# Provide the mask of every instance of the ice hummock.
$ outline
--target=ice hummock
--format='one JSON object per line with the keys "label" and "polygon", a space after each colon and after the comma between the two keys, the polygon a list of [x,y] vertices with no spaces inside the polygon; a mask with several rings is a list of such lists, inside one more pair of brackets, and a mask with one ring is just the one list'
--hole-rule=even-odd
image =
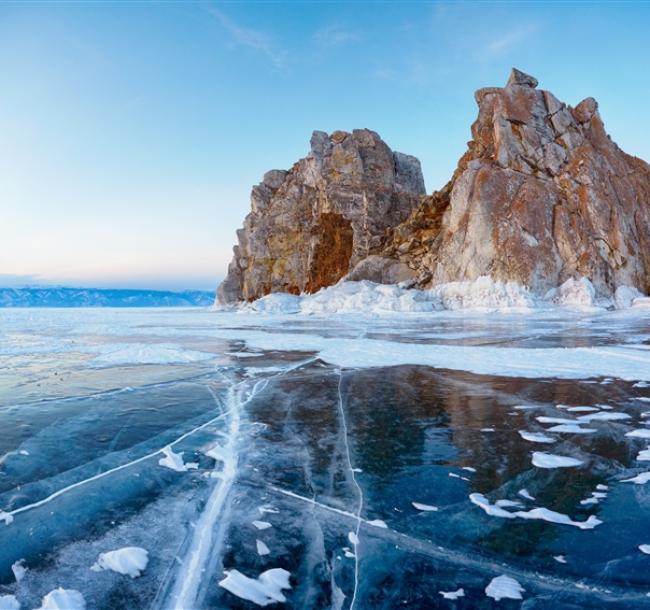
{"label": "ice hummock", "polygon": [[116,550],[103,553],[100,554],[96,563],[90,568],[94,571],[108,570],[135,578],[139,577],[146,568],[149,562],[148,552],[144,549],[139,547],[126,547]]}
{"label": "ice hummock", "polygon": [[256,578],[249,577],[234,569],[224,571],[225,578],[219,581],[219,585],[238,597],[252,602],[260,606],[266,606],[270,604],[286,602],[286,596],[281,592],[285,589],[291,589],[290,580],[290,574],[287,570],[280,568],[273,568],[263,572]]}
{"label": "ice hummock", "polygon": [[502,599],[513,599],[518,600],[523,599],[522,594],[524,593],[524,589],[517,580],[506,575],[502,575],[492,579],[485,590],[486,595],[498,601]]}
{"label": "ice hummock", "polygon": [[82,594],[78,590],[58,588],[50,592],[42,599],[42,604],[37,610],[86,610],[86,603]]}

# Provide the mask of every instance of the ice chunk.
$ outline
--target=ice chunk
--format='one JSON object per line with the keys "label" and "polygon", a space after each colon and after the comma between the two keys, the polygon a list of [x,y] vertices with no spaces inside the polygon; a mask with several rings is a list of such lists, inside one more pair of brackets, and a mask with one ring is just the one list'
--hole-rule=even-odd
{"label": "ice chunk", "polygon": [[268,522],[264,521],[255,520],[251,522],[253,523],[252,524],[256,529],[260,530],[264,530],[272,527],[272,524]]}
{"label": "ice chunk", "polygon": [[626,420],[631,418],[631,416],[625,413],[617,412],[606,412],[604,413],[601,412],[579,416],[578,420],[582,422],[588,423],[592,421],[617,421]]}
{"label": "ice chunk", "polygon": [[[635,438],[650,439],[650,429],[636,429],[626,433],[625,436],[628,437]],[[0,519],[3,517],[0,513]]]}
{"label": "ice chunk", "polygon": [[636,397],[632,399],[638,401],[643,402],[650,402],[650,397]]}
{"label": "ice chunk", "polygon": [[537,421],[541,423],[562,424],[576,424],[576,420],[572,419],[563,418],[547,416],[537,416]]}
{"label": "ice chunk", "polygon": [[443,591],[439,591],[439,594],[443,596],[443,598],[453,600],[460,598],[460,597],[464,597],[465,593],[463,588],[460,588],[455,591],[451,591],[447,592]]}
{"label": "ice chunk", "polygon": [[533,452],[532,457],[532,462],[534,466],[547,469],[579,466],[583,464],[583,461],[573,458],[565,456],[561,456],[542,452]]}
{"label": "ice chunk", "polygon": [[272,293],[253,302],[249,307],[255,312],[271,314],[289,314],[298,313],[300,310],[301,297],[287,293]]}
{"label": "ice chunk", "polygon": [[83,596],[78,590],[58,588],[52,591],[42,598],[42,604],[37,610],[85,610],[86,604]]}
{"label": "ice chunk", "polygon": [[519,433],[522,438],[531,442],[542,443],[552,443],[556,442],[556,439],[537,432],[532,432],[520,430]]}
{"label": "ice chunk", "polygon": [[594,412],[599,411],[599,407],[585,406],[576,406],[572,407],[568,407],[565,409],[569,412]]}
{"label": "ice chunk", "polygon": [[158,463],[162,466],[178,472],[185,472],[185,471],[198,468],[198,463],[183,463],[183,452],[175,453],[172,451],[171,446],[163,448],[162,452],[165,457],[161,458]]}
{"label": "ice chunk", "polygon": [[642,553],[650,555],[650,544],[640,544],[638,548]]}
{"label": "ice chunk", "polygon": [[259,556],[263,556],[267,555],[271,552],[270,551],[267,545],[261,540],[257,539],[256,542],[256,549]]}
{"label": "ice chunk", "polygon": [[468,466],[463,466],[462,469],[469,472],[475,473],[477,472],[476,468]]}
{"label": "ice chunk", "polygon": [[648,448],[640,451],[637,456],[636,459],[639,461],[650,461],[650,447]]}
{"label": "ice chunk", "polygon": [[646,472],[635,476],[631,478],[622,480],[622,482],[630,482],[636,484],[644,484],[650,481],[650,472]]}
{"label": "ice chunk", "polygon": [[522,489],[518,491],[518,495],[519,495],[524,498],[529,500],[534,501],[535,499],[528,491],[527,489]]}
{"label": "ice chunk", "polygon": [[558,556],[553,556],[553,559],[559,563],[564,564],[568,563],[564,555],[556,555]]}
{"label": "ice chunk", "polygon": [[20,604],[15,596],[11,595],[0,595],[0,610],[20,610]]}
{"label": "ice chunk", "polygon": [[594,433],[598,430],[591,428],[583,428],[578,424],[560,424],[552,427],[548,429],[548,432],[560,433],[583,434],[589,434]]}
{"label": "ice chunk", "polygon": [[351,544],[355,546],[359,544],[359,539],[356,533],[351,531],[348,534],[348,538]]}
{"label": "ice chunk", "polygon": [[16,582],[20,582],[24,577],[27,571],[25,564],[25,559],[20,559],[14,563],[11,567]]}
{"label": "ice chunk", "polygon": [[439,510],[437,506],[420,503],[416,502],[412,502],[413,507],[418,510],[423,511],[428,511],[430,512]]}
{"label": "ice chunk", "polygon": [[602,484],[597,484],[596,487],[597,490],[602,491],[606,491],[609,489],[608,485]]}
{"label": "ice chunk", "polygon": [[265,513],[272,514],[279,514],[279,510],[276,509],[269,505],[265,505],[258,507],[258,509],[261,514],[267,514]]}
{"label": "ice chunk", "polygon": [[544,300],[560,305],[574,308],[585,309],[590,309],[594,307],[596,293],[593,284],[585,277],[577,279],[572,278],[566,281],[560,287],[549,290],[544,297]]}
{"label": "ice chunk", "polygon": [[286,598],[282,592],[283,589],[291,589],[289,572],[281,568],[273,568],[261,573],[257,579],[248,577],[234,569],[224,571],[225,577],[217,584],[239,598],[250,601],[260,606],[265,606],[278,602],[282,603],[286,602]]}
{"label": "ice chunk", "polygon": [[378,519],[374,519],[376,520],[371,520],[366,522],[368,525],[385,529],[388,529],[388,527],[384,520]]}
{"label": "ice chunk", "polygon": [[100,554],[93,569],[106,570],[112,571],[135,578],[140,576],[147,566],[149,561],[148,553],[145,549],[138,547],[126,547]]}
{"label": "ice chunk", "polygon": [[501,575],[501,576],[493,578],[485,590],[486,596],[490,597],[498,601],[502,599],[513,599],[518,600],[523,599],[522,594],[525,591],[518,581],[506,575]]}

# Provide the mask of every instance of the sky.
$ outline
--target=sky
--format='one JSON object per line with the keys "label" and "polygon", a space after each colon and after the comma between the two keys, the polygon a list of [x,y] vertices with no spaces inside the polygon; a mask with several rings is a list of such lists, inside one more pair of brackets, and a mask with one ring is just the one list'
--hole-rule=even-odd
{"label": "sky", "polygon": [[470,126],[478,113],[472,93],[483,86],[503,86],[513,65],[538,77],[541,86],[573,106],[588,95],[597,98],[608,133],[625,151],[650,161],[650,81],[648,77],[650,2],[340,2],[0,2],[0,286],[38,285],[213,290],[227,270],[237,229],[250,209],[249,192],[268,169],[288,168],[308,152],[311,132],[370,127],[393,148],[420,158],[428,192],[441,188],[451,175],[470,138]]}

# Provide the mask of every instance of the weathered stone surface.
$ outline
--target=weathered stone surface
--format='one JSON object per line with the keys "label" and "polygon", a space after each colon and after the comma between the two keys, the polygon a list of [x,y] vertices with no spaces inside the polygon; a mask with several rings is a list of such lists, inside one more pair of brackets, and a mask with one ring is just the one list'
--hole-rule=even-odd
{"label": "weathered stone surface", "polygon": [[480,115],[472,127],[473,139],[454,176],[443,190],[426,199],[408,220],[394,230],[392,242],[382,254],[403,260],[404,248],[416,235],[424,247],[410,253],[407,264],[421,274],[430,273],[430,284],[473,279],[489,273],[494,279],[519,281],[540,293],[573,277],[584,276],[592,280],[599,294],[610,295],[618,286],[629,285],[650,292],[650,165],[621,151],[606,133],[595,100],[589,97],[572,109],[558,101],[551,93],[535,89],[536,80],[514,70],[507,87],[480,89],[476,95]]}
{"label": "weathered stone surface", "polygon": [[[330,135],[315,130],[311,138],[311,152],[288,171],[274,170],[266,173],[261,183],[253,188],[251,195],[251,211],[240,230],[227,277],[218,289],[218,300],[223,303],[255,299],[271,292],[281,291],[293,293],[314,292],[341,279],[360,261],[382,249],[389,230],[407,218],[419,204],[425,190],[419,161],[415,157],[393,152],[372,130],[360,129],[349,133],[338,130]],[[387,282],[397,281],[404,275],[401,263],[390,260],[385,275]]]}
{"label": "weathered stone surface", "polygon": [[549,92],[536,89],[537,80],[513,68],[506,88],[491,87],[477,90],[478,118],[472,126],[472,140],[447,186],[426,197],[419,162],[413,157],[392,152],[374,131],[313,133],[310,154],[287,172],[269,172],[251,194],[252,210],[239,233],[228,275],[218,292],[220,302],[257,298],[272,291],[311,292],[342,279],[367,279],[388,283],[415,279],[423,287],[451,281],[470,280],[489,274],[496,280],[521,282],[539,294],[581,275],[590,279],[600,295],[610,295],[620,286],[632,286],[650,293],[650,165],[621,151],[605,132],[595,99],[587,98],[572,109]]}

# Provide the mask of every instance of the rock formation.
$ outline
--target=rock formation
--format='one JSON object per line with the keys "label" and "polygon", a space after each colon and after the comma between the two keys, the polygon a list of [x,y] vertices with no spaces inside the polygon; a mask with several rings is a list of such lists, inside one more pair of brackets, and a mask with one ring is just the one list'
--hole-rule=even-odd
{"label": "rock formation", "polygon": [[[252,211],[245,219],[243,229],[238,231],[238,241],[226,280],[219,286],[218,299],[222,302],[256,299],[271,292],[283,291],[292,293],[313,292],[337,282],[354,265],[382,249],[387,230],[404,221],[419,204],[425,189],[419,161],[414,157],[392,151],[375,132],[361,128],[350,133],[338,131],[331,134],[315,131],[311,139],[311,152],[288,171],[273,170],[264,175],[263,182],[253,188],[251,196]],[[386,266],[394,266],[394,272],[385,274],[385,281],[401,281],[400,269],[407,267],[395,261]]]}
{"label": "rock formation", "polygon": [[496,280],[517,281],[540,294],[572,277],[588,277],[601,295],[610,295],[618,286],[633,286],[650,293],[650,165],[621,151],[605,132],[596,101],[589,97],[573,108],[557,100],[550,92],[536,89],[538,80],[514,68],[505,88],[484,88],[475,93],[480,115],[472,126],[472,139],[449,183],[440,191],[421,197],[423,186],[418,160],[390,151],[375,133],[365,130],[328,135],[315,131],[310,155],[287,172],[270,172],[252,192],[253,211],[247,218],[227,278],[218,291],[221,302],[257,298],[271,291],[311,292],[342,279],[368,279],[389,284],[407,279],[422,287],[487,275]]}

